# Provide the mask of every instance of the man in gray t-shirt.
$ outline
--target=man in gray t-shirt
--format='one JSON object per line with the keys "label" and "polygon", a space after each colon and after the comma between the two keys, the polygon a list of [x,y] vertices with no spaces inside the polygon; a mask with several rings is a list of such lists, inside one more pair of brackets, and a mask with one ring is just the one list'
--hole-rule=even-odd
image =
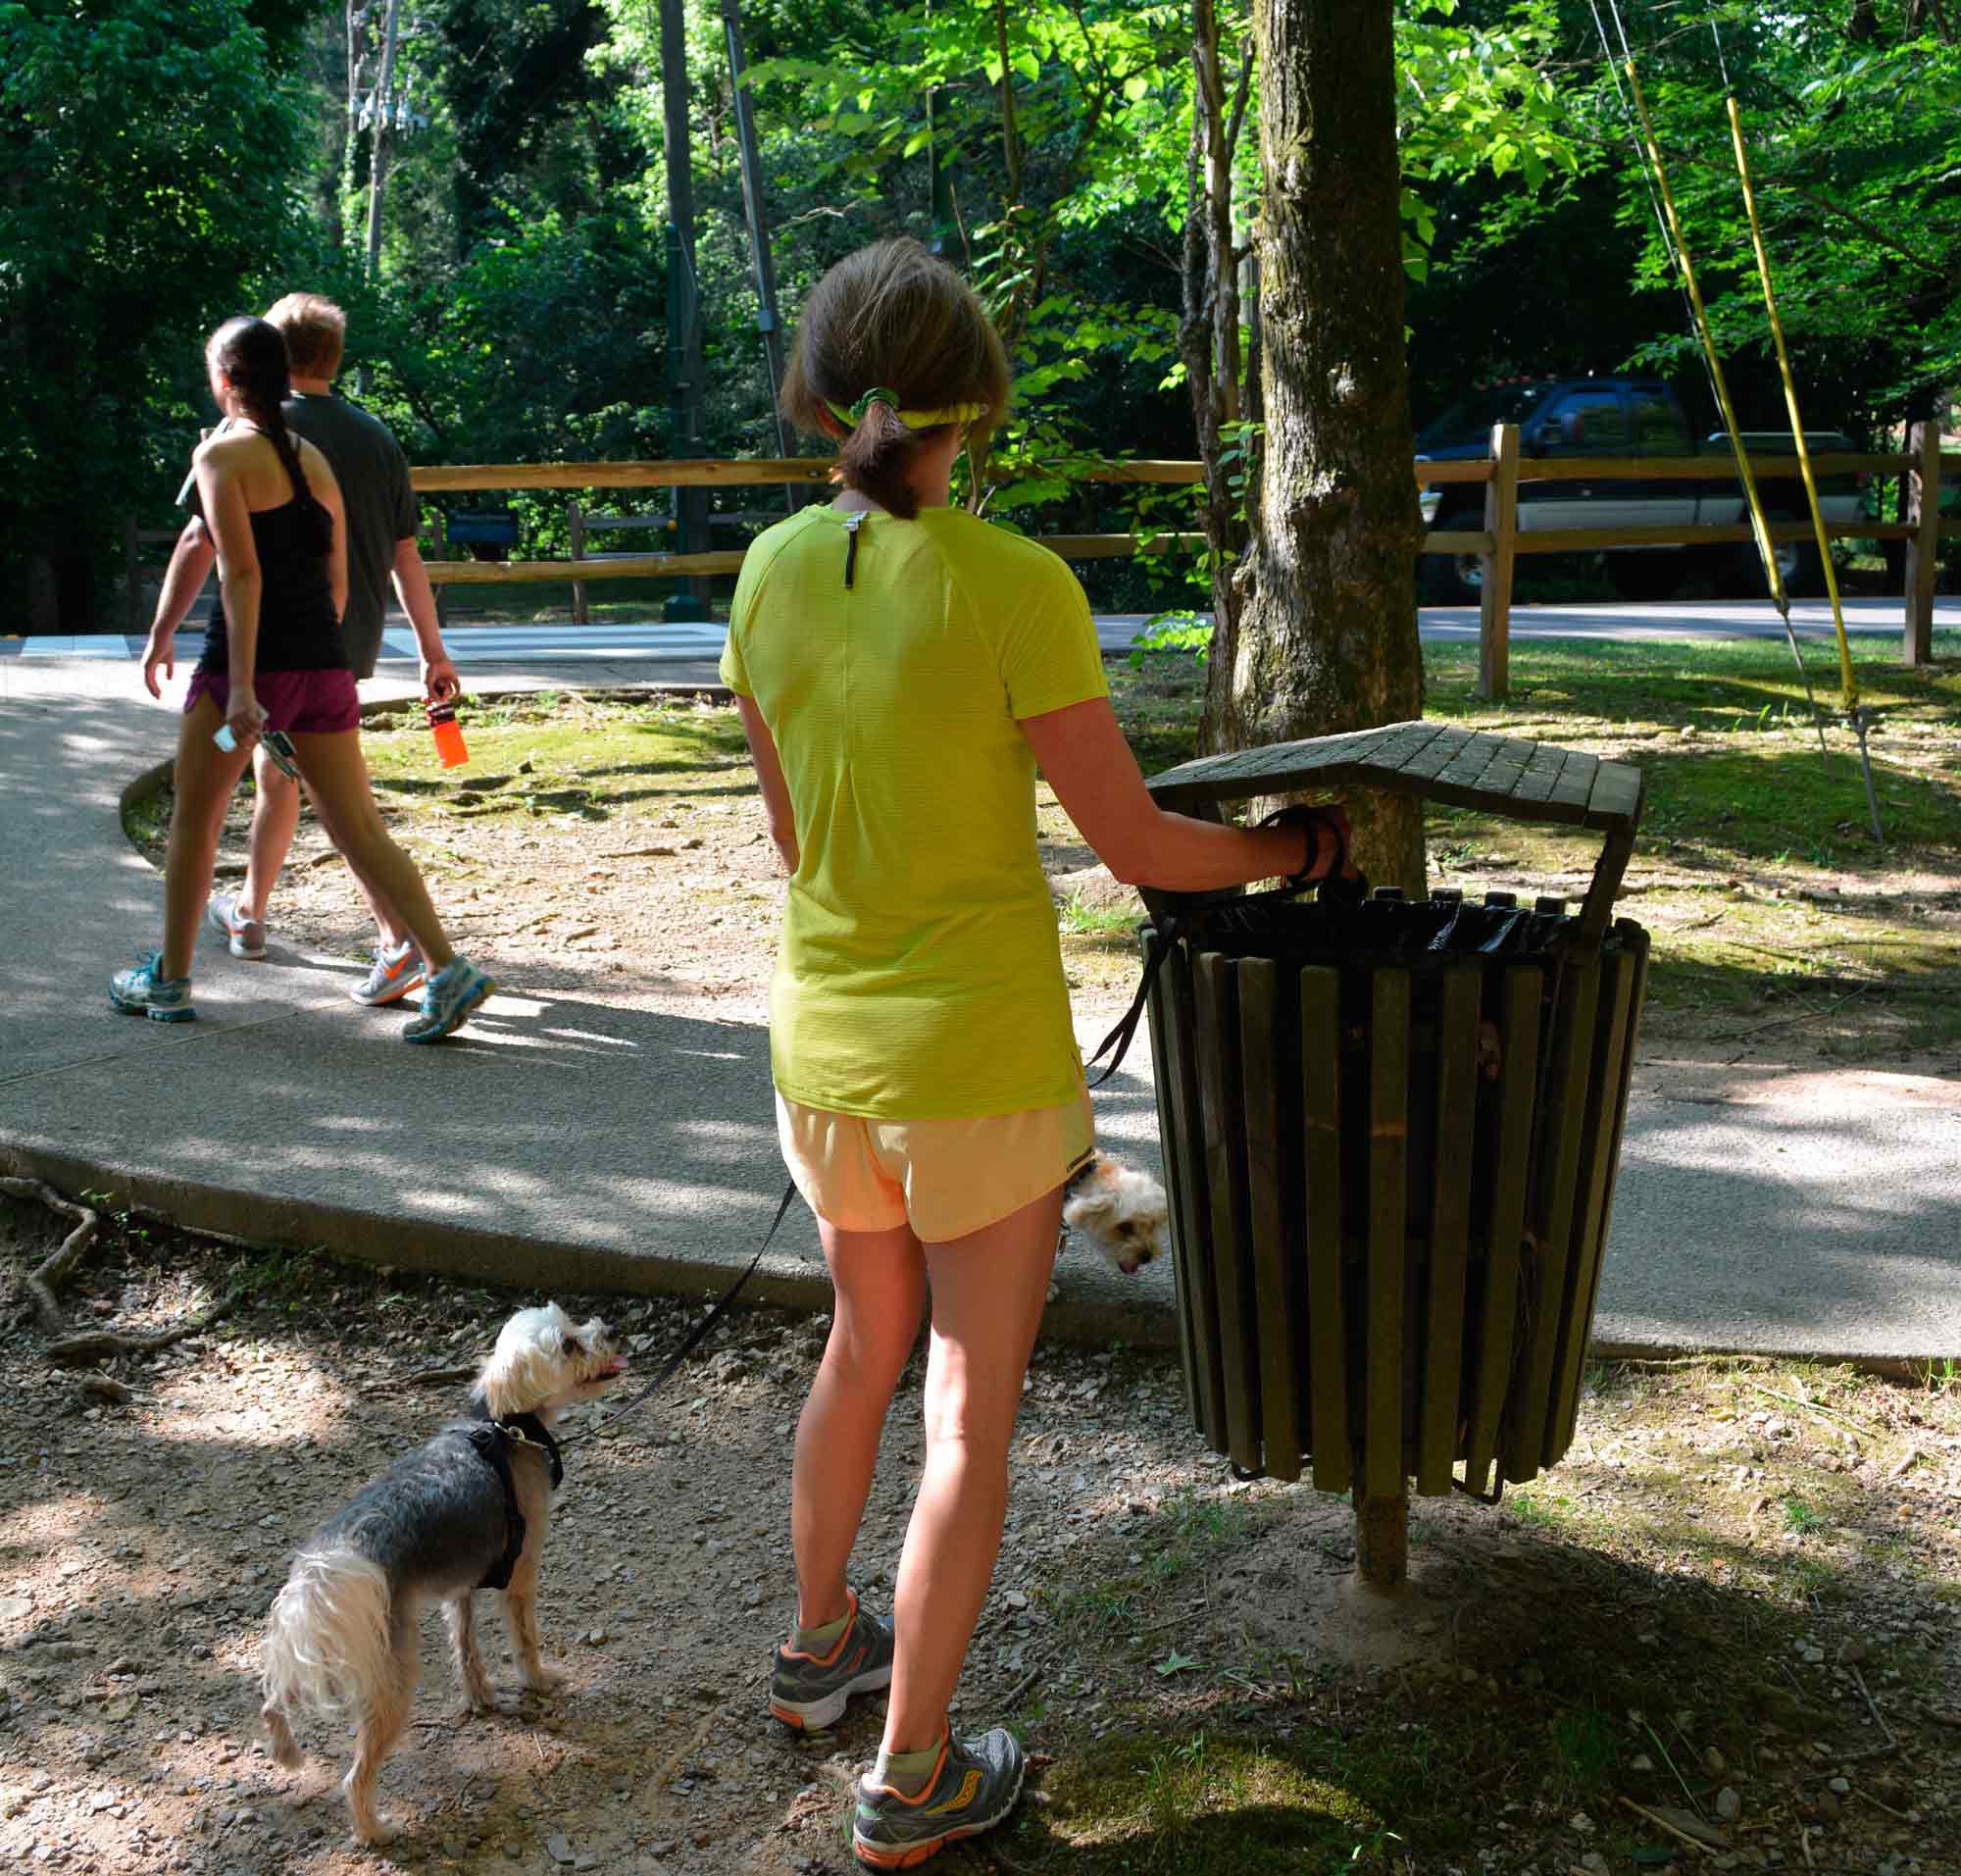
{"label": "man in gray t-shirt", "polygon": [[[389,584],[394,587],[418,638],[425,693],[432,701],[457,695],[461,683],[442,642],[431,589],[417,542],[417,505],[404,453],[384,424],[334,395],[329,384],[341,362],[345,321],[340,309],[318,295],[290,294],[266,315],[287,337],[293,394],[281,408],[291,429],[323,450],[340,486],[346,518],[349,592],[341,628],[355,678],[372,678],[380,650]],[[213,896],[209,917],[227,936],[233,956],[264,958],[266,906],[298,826],[299,787],[271,761],[262,745],[255,758],[256,792],[247,876],[237,896]],[[215,543],[195,513],[181,532],[165,579],[144,660],[144,676],[153,695],[159,692],[155,674],[174,670],[174,636],[215,562]],[[370,973],[349,994],[369,1005],[395,1001],[424,984],[423,962],[396,912],[377,887],[349,867],[376,916],[380,940]]]}

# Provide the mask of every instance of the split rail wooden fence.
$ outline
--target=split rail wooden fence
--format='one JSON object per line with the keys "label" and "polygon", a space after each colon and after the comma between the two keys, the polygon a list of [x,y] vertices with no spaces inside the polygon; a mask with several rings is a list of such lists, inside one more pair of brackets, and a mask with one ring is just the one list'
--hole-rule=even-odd
{"label": "split rail wooden fence", "polygon": [[[1713,481],[1724,476],[1721,458],[1533,458],[1520,455],[1518,427],[1498,426],[1486,460],[1414,463],[1415,480],[1420,484],[1484,483],[1483,529],[1430,532],[1425,551],[1481,557],[1481,692],[1498,698],[1508,687],[1509,618],[1517,556],[1618,548],[1747,542],[1748,524],[1519,530],[1518,493],[1521,484],[1545,482]],[[1961,454],[1941,455],[1937,425],[1914,425],[1905,453],[1820,455],[1812,460],[1820,478],[1857,472],[1904,481],[1904,520],[1828,524],[1828,535],[1905,542],[1903,660],[1911,665],[1930,661],[1939,539],[1961,537],[1961,521],[1941,522],[1938,512],[1941,476],[1961,474]],[[824,486],[831,471],[830,458],[424,465],[411,472],[415,488],[425,494],[520,489]],[[437,589],[463,584],[704,577],[737,572],[744,553],[730,550],[587,556],[572,560],[486,562],[433,558],[427,569]],[[1140,537],[1127,532],[1043,535],[1044,544],[1069,560],[1127,557],[1144,551],[1203,546],[1201,533],[1172,532]],[[1191,484],[1203,480],[1200,463],[1176,460],[1140,460],[1083,470],[1080,480],[1118,484]],[[130,631],[139,629],[140,545],[175,536],[169,532],[139,532],[131,523],[125,532]],[[1797,477],[1793,456],[1753,457],[1752,470],[1763,482]],[[1779,540],[1810,540],[1809,523],[1786,523],[1770,529]]]}

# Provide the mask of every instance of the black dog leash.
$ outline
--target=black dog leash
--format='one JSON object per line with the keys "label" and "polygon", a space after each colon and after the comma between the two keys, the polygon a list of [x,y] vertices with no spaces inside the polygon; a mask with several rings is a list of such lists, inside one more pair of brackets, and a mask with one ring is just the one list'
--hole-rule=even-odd
{"label": "black dog leash", "polygon": [[[1359,876],[1353,881],[1341,879],[1349,864],[1349,841],[1341,827],[1319,808],[1292,805],[1276,811],[1257,824],[1262,828],[1290,824],[1313,828],[1316,837],[1303,871],[1289,877],[1282,892],[1290,894],[1314,883],[1327,894],[1338,892],[1358,898],[1367,894],[1367,882]],[[1155,918],[1138,987],[1129,1009],[1086,1061],[1085,1068],[1092,1067],[1114,1048],[1114,1058],[1089,1087],[1098,1088],[1114,1076],[1124,1061],[1141,1020],[1157,977],[1173,946],[1185,935],[1181,917],[1168,913]],[[1335,848],[1327,872],[1317,881],[1310,878],[1321,855],[1321,835],[1324,830],[1334,835]]]}
{"label": "black dog leash", "polygon": [[668,1357],[652,1380],[636,1394],[604,1419],[575,1436],[558,1441],[561,1447],[583,1444],[634,1411],[660,1390],[712,1331],[752,1277],[796,1197],[798,1192],[793,1182],[787,1185],[771,1225],[748,1265],[715,1304],[706,1317],[690,1331],[678,1348]]}

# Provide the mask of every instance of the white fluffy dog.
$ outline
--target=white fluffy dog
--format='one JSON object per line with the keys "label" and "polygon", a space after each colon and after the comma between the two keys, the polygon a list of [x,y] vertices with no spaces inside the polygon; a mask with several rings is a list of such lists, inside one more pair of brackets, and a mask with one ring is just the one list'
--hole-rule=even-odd
{"label": "white fluffy dog", "polygon": [[1149,1175],[1098,1151],[1065,1184],[1064,1226],[1089,1237],[1123,1273],[1131,1276],[1165,1252],[1168,1209],[1165,1189]]}

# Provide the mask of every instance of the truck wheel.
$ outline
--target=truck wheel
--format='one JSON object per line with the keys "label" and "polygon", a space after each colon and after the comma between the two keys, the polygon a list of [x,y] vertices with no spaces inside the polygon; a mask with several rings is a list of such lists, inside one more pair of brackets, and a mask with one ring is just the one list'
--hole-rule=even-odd
{"label": "truck wheel", "polygon": [[[1779,569],[1787,596],[1794,598],[1810,598],[1825,595],[1826,585],[1821,558],[1815,541],[1778,541],[1776,545]],[[1771,521],[1801,520],[1805,517],[1772,516]]]}
{"label": "truck wheel", "polygon": [[1648,552],[1636,550],[1622,550],[1606,555],[1609,576],[1616,589],[1624,598],[1633,601],[1657,601],[1673,596],[1680,588],[1686,569],[1682,555],[1673,551]]}
{"label": "truck wheel", "polygon": [[[1815,541],[1777,541],[1775,545],[1780,573],[1787,598],[1810,598],[1824,595],[1825,583],[1822,565]],[[1733,595],[1752,599],[1768,597],[1769,587],[1758,547],[1754,541],[1739,544],[1733,553]],[[1766,518],[1774,525],[1799,521],[1804,517],[1773,513]]]}
{"label": "truck wheel", "polygon": [[1424,554],[1419,561],[1419,590],[1422,603],[1436,606],[1478,604],[1482,596],[1483,571],[1480,557],[1474,554]]}

